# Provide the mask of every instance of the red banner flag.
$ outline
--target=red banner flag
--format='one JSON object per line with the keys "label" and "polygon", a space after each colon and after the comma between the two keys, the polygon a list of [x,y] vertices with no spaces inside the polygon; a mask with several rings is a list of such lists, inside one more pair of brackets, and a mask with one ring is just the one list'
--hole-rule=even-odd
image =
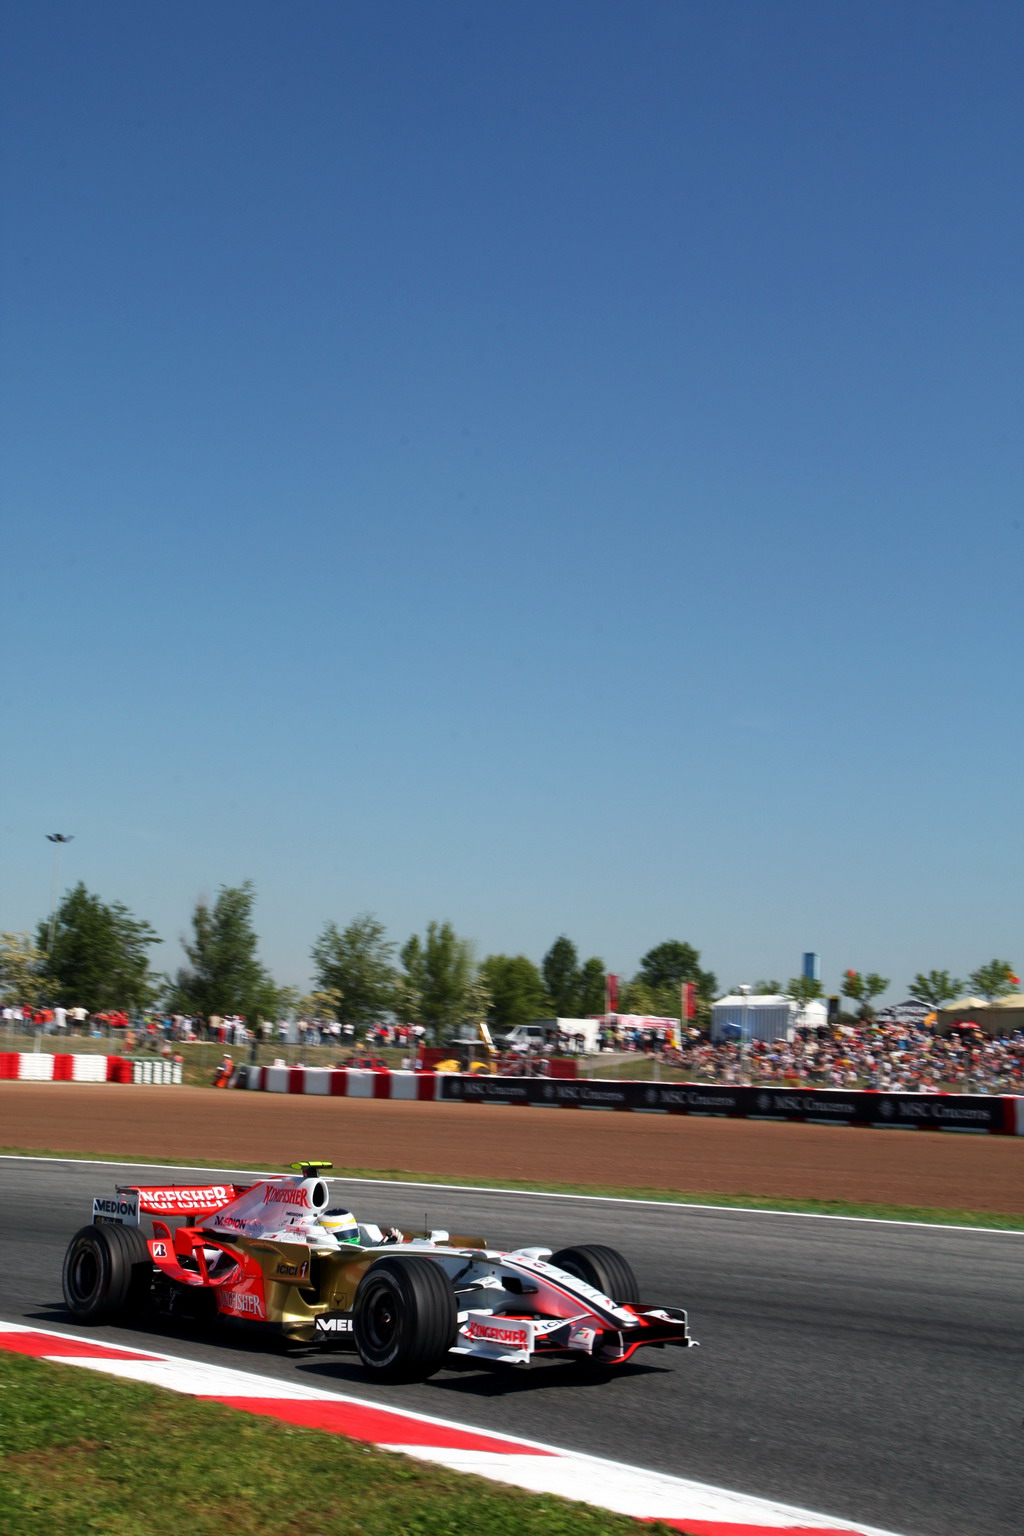
{"label": "red banner flag", "polygon": [[696,985],[692,983],[684,983],[682,987],[682,1018],[692,1020],[696,1015]]}
{"label": "red banner flag", "polygon": [[619,975],[607,974],[606,979],[606,1013],[614,1013],[618,1012],[619,994]]}

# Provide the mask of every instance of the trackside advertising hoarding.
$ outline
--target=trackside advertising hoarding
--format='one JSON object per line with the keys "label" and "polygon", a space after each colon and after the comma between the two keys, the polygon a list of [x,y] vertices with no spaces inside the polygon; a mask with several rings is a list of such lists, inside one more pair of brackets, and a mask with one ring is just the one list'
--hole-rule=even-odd
{"label": "trackside advertising hoarding", "polygon": [[232,1086],[270,1092],[433,1102],[441,1101],[664,1114],[677,1114],[988,1133],[1024,1136],[1024,1096],[896,1093],[798,1087],[751,1087],[726,1084],[478,1075],[343,1068],[267,1067],[242,1063],[231,1077]]}
{"label": "trackside advertising hoarding", "polygon": [[1015,1134],[1017,1117],[1015,1099],[1001,1096],[899,1093],[687,1083],[658,1083],[588,1079],[570,1081],[536,1078],[444,1075],[438,1078],[437,1098],[449,1101],[520,1104],[551,1107],[807,1121],[830,1124],[867,1125]]}

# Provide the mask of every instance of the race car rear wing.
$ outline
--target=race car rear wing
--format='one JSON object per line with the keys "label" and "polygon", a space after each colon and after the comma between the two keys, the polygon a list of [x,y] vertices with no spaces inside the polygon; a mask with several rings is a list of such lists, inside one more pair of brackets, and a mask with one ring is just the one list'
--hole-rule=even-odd
{"label": "race car rear wing", "polygon": [[141,1215],[147,1214],[165,1217],[183,1216],[195,1219],[211,1215],[244,1192],[249,1186],[223,1184],[206,1186],[171,1185],[151,1187],[117,1185],[115,1196],[94,1196],[92,1214],[94,1223],[116,1223],[133,1226],[139,1226]]}

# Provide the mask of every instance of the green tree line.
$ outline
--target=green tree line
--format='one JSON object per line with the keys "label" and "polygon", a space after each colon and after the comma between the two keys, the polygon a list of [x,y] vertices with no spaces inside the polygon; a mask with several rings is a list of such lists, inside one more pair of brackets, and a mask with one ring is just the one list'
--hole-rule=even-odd
{"label": "green tree line", "polygon": [[[173,1012],[272,1019],[293,1007],[310,1016],[336,1019],[359,1030],[388,1017],[420,1022],[437,1036],[485,1018],[496,1032],[543,1017],[582,1017],[604,1013],[606,965],[600,956],[581,957],[574,942],[564,934],[557,936],[538,965],[526,954],[489,954],[478,960],[471,941],[457,934],[450,922],[434,921],[399,945],[375,916],[361,913],[343,927],[328,920],[311,947],[313,986],[308,995],[277,984],[262,961],[254,923],[255,893],[252,883],[221,887],[215,899],[196,902],[184,948],[187,963],[170,976],[152,968],[152,949],[161,942],[153,927],[119,902],[106,902],[79,883],[63,897],[52,924],[40,921],[35,935],[0,933],[0,1000],[7,1003],[83,1006],[96,1013],[116,1008],[145,1010],[159,1003]],[[646,951],[634,976],[620,978],[618,1012],[678,1018],[682,985],[694,984],[698,1023],[706,1023],[717,989],[716,975],[700,966],[700,951],[685,941],[667,940]],[[1020,985],[1010,963],[996,958],[972,972],[964,982],[939,969],[914,975],[909,994],[935,1009],[967,988],[988,1001],[1008,994]],[[847,970],[840,988],[865,1019],[890,982],[877,973]],[[822,983],[796,976],[784,987],[776,981],[758,981],[753,990],[784,993],[804,1002],[822,996]]]}

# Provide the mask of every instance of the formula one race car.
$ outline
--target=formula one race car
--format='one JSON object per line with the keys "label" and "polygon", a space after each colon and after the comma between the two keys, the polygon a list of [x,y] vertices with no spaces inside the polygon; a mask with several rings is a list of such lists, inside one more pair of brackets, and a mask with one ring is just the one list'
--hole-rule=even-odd
{"label": "formula one race car", "polygon": [[[82,1322],[105,1322],[149,1310],[184,1319],[214,1318],[273,1330],[291,1340],[353,1347],[375,1378],[393,1381],[424,1380],[441,1368],[449,1355],[527,1367],[537,1357],[561,1357],[604,1367],[621,1366],[643,1345],[691,1347],[685,1310],[641,1304],[637,1283],[628,1262],[612,1248],[587,1244],[558,1251],[533,1246],[506,1252],[490,1249],[483,1238],[436,1231],[417,1236],[357,1223],[348,1211],[332,1208],[325,1163],[294,1164],[296,1175],[270,1177],[248,1186],[117,1186],[114,1196],[93,1199],[93,1224],[76,1232],[63,1263],[63,1292],[69,1310]],[[142,1218],[151,1218],[152,1237],[143,1235]]]}

